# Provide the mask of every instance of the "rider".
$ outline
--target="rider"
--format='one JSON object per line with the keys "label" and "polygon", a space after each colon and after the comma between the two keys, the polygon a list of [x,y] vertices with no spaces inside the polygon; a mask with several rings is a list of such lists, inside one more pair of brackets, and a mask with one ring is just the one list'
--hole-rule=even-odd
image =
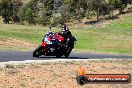
{"label": "rider", "polygon": [[63,25],[61,29],[61,34],[63,38],[64,36],[64,44],[66,44],[68,40],[68,37],[70,40],[72,35],[70,31],[69,32],[69,27],[68,29],[67,25],[63,24]]}
{"label": "rider", "polygon": [[64,24],[61,29],[61,33],[63,37],[67,39],[68,38],[72,35],[71,32],[70,32],[68,27]]}

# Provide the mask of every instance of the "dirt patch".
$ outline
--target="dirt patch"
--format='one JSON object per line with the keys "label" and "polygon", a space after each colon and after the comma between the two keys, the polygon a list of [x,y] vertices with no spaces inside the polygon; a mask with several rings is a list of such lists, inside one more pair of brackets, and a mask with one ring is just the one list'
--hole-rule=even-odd
{"label": "dirt patch", "polygon": [[28,49],[33,49],[37,47],[37,44],[33,44],[33,43],[21,40],[15,39],[13,39],[9,38],[11,39],[1,38],[0,41],[0,47],[5,48],[3,47],[8,48],[15,48]]}
{"label": "dirt patch", "polygon": [[22,65],[24,64],[16,65],[7,65],[3,68],[2,66],[0,69],[0,87],[3,88],[132,88],[132,83],[126,84],[86,84],[82,86],[78,85],[76,82],[76,69],[80,66],[85,66],[86,68],[87,73],[92,74],[125,74],[129,73],[132,74],[132,60],[102,60],[98,61],[86,61],[72,62],[74,61],[68,62],[57,62],[33,64],[28,64]]}

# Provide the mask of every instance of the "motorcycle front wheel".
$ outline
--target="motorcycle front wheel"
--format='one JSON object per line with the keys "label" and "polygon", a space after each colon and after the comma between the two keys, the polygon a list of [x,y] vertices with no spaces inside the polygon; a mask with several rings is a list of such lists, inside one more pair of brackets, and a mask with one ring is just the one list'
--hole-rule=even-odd
{"label": "motorcycle front wheel", "polygon": [[40,51],[42,50],[42,46],[40,44],[33,52],[33,57],[37,57],[41,56]]}

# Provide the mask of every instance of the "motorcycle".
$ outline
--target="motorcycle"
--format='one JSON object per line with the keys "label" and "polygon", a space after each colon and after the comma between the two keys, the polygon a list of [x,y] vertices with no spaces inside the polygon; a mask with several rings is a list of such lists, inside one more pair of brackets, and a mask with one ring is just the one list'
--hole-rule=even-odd
{"label": "motorcycle", "polygon": [[[42,55],[49,56],[55,56],[59,58],[64,55],[66,57],[68,57],[74,47],[74,43],[75,45],[77,40],[74,36],[70,36],[70,37],[66,39],[63,37],[62,37],[61,33],[56,32],[52,32],[48,31],[50,32],[46,34],[45,35],[42,39],[42,41],[41,45],[38,46],[33,52],[33,57],[38,57]],[[50,29],[51,31],[51,26]]]}

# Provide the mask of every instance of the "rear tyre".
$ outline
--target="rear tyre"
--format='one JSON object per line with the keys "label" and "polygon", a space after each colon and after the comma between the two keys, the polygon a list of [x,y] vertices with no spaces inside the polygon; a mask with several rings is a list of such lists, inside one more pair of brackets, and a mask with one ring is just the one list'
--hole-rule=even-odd
{"label": "rear tyre", "polygon": [[64,55],[66,59],[67,58],[68,58],[72,50],[70,47],[65,53]]}
{"label": "rear tyre", "polygon": [[65,58],[68,58],[70,53],[66,53],[64,54]]}
{"label": "rear tyre", "polygon": [[42,47],[43,46],[38,46],[33,52],[33,57],[37,57],[41,56],[40,51],[41,53]]}

